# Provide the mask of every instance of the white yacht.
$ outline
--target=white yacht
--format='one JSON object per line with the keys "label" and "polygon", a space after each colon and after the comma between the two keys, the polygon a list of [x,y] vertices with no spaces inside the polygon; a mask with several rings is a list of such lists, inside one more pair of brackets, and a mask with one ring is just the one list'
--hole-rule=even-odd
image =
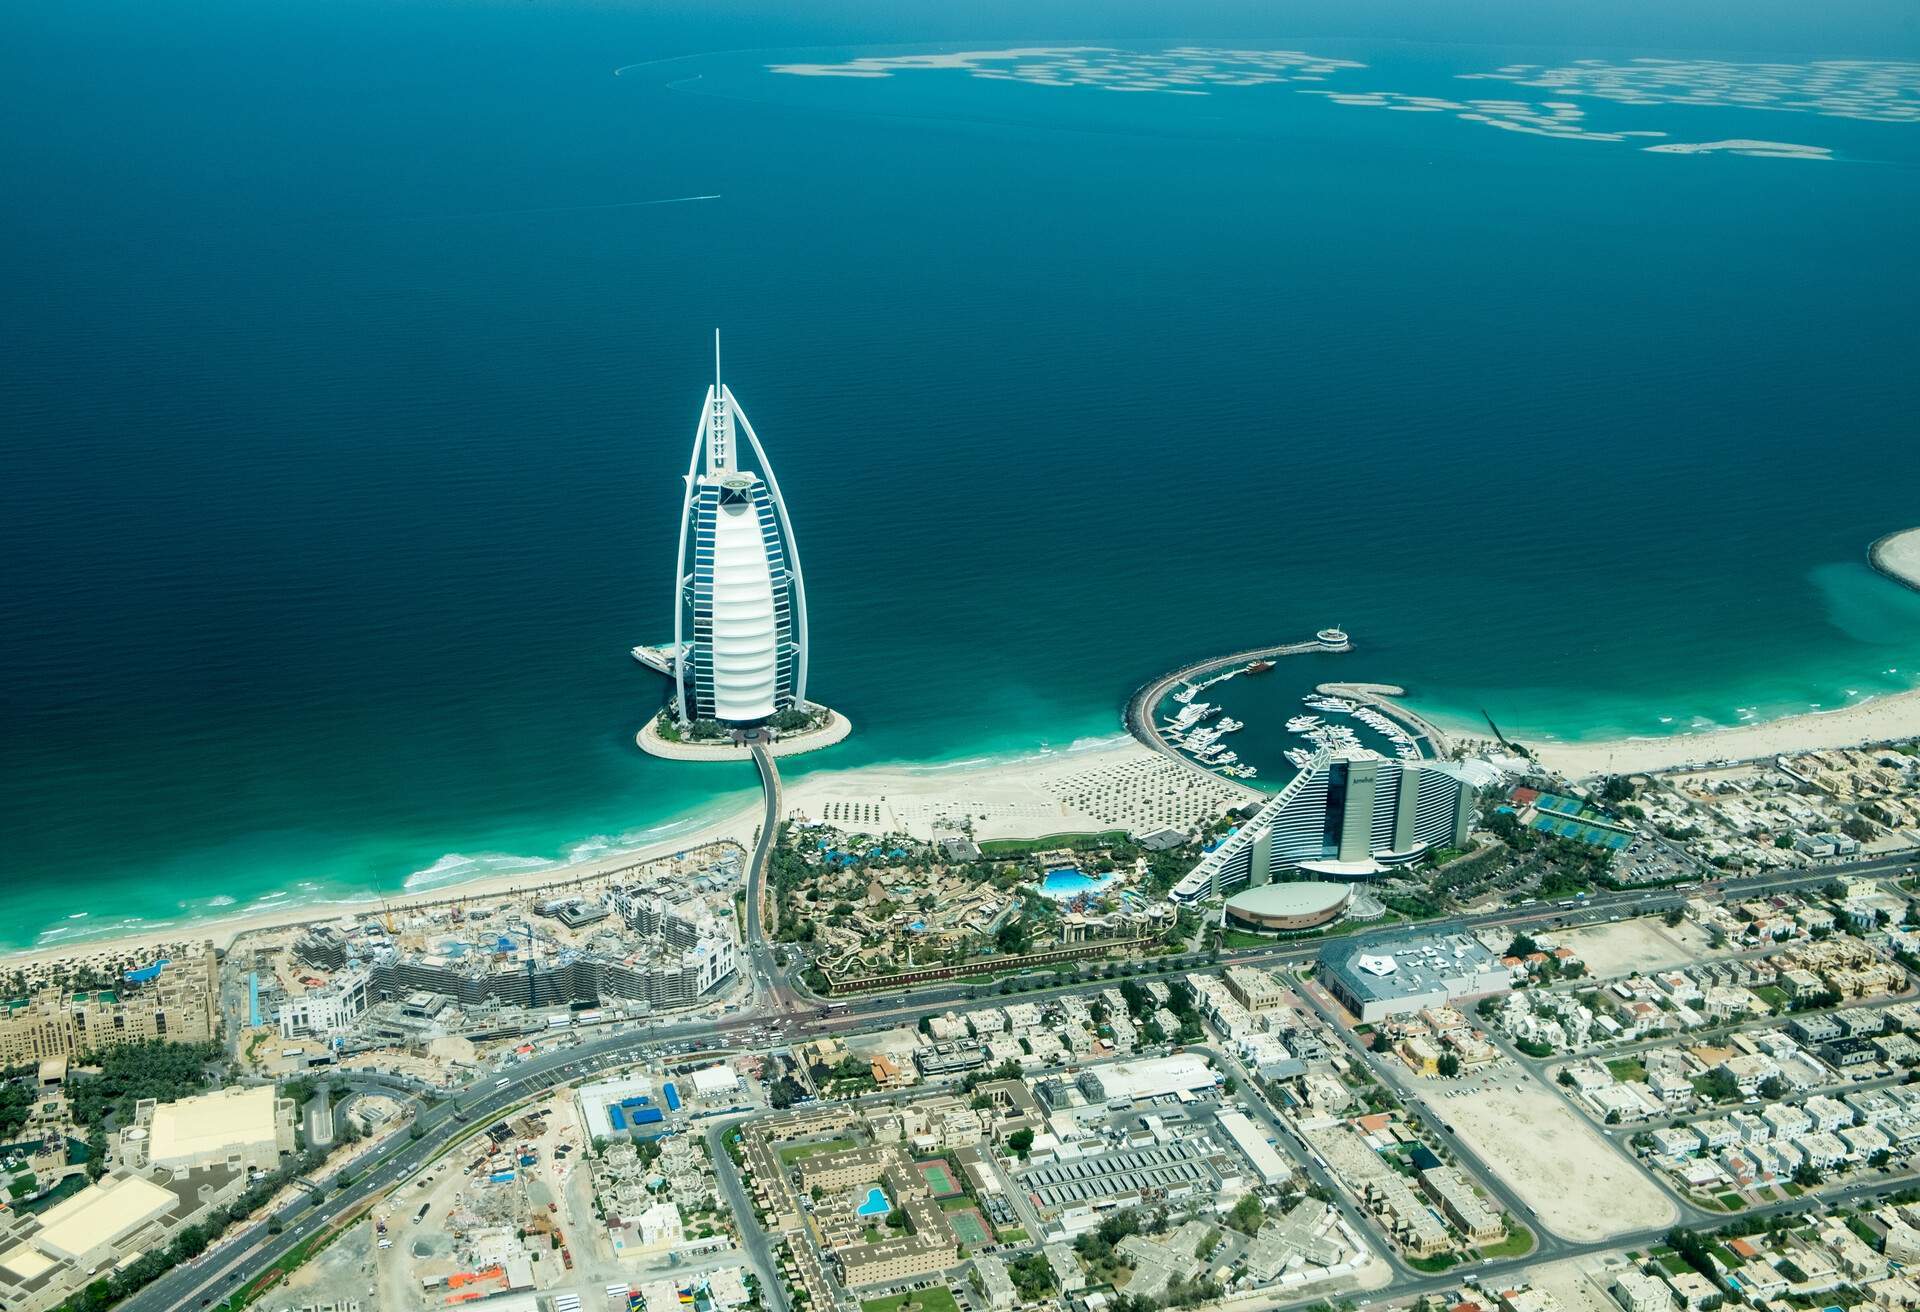
{"label": "white yacht", "polygon": [[1341,714],[1350,714],[1357,709],[1357,704],[1349,700],[1337,697],[1316,694],[1303,698],[1304,704],[1313,709]]}

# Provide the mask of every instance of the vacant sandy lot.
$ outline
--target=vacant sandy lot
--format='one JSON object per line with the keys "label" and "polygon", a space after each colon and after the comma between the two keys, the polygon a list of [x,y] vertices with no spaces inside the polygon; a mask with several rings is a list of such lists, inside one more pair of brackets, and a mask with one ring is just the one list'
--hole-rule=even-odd
{"label": "vacant sandy lot", "polygon": [[1607,1292],[1607,1288],[1620,1272],[1631,1265],[1622,1256],[1605,1254],[1566,1260],[1532,1268],[1525,1273],[1528,1283],[1553,1295],[1567,1312],[1618,1312],[1619,1306]]}
{"label": "vacant sandy lot", "polygon": [[[1564,1239],[1586,1242],[1668,1225],[1678,1216],[1672,1202],[1556,1096],[1528,1074],[1505,1066],[1465,1080],[1426,1082],[1420,1090],[1443,1122],[1452,1126],[1460,1143],[1480,1159],[1535,1212],[1542,1224]],[[1451,1088],[1465,1091],[1457,1099],[1441,1096]]]}
{"label": "vacant sandy lot", "polygon": [[1668,969],[1726,955],[1725,951],[1710,950],[1704,930],[1690,920],[1668,929],[1657,916],[1554,932],[1548,937],[1578,953],[1586,963],[1589,976],[1600,979]]}

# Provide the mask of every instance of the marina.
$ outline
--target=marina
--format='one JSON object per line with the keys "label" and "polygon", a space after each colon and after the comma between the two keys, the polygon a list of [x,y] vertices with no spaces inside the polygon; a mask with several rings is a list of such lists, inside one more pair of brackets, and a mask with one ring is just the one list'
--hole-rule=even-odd
{"label": "marina", "polygon": [[[1299,667],[1310,674],[1307,680],[1242,686],[1231,682],[1243,673],[1265,673],[1273,661],[1239,653],[1164,677],[1150,730],[1160,749],[1215,777],[1243,784],[1255,780],[1263,793],[1277,789],[1323,751],[1354,759],[1411,763],[1445,754],[1445,742],[1433,727],[1389,699],[1401,690],[1386,684],[1330,682],[1311,661]],[[1293,644],[1284,654],[1314,656],[1351,650],[1351,640],[1343,629],[1322,630],[1310,643]]]}
{"label": "marina", "polygon": [[[1223,715],[1220,706],[1198,699],[1202,693],[1243,675],[1271,674],[1281,656],[1351,651],[1351,639],[1343,629],[1333,627],[1320,629],[1313,639],[1236,653],[1179,668],[1140,688],[1129,702],[1126,713],[1127,728],[1142,743],[1189,766],[1240,784],[1252,798],[1265,795],[1245,782],[1258,777],[1258,768],[1221,740],[1247,727],[1244,722]],[[1179,708],[1155,722],[1154,717],[1162,703],[1170,699]],[[1355,704],[1325,698],[1351,711]]]}

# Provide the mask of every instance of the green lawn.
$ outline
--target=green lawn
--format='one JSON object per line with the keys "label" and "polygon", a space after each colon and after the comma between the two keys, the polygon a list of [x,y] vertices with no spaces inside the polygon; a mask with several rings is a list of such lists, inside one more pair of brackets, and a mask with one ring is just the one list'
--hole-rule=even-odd
{"label": "green lawn", "polygon": [[1527,1227],[1515,1225],[1505,1238],[1492,1244],[1484,1246],[1479,1250],[1483,1257],[1496,1259],[1521,1256],[1532,1249],[1534,1239]]}
{"label": "green lawn", "polygon": [[1458,1264],[1461,1259],[1456,1253],[1441,1253],[1434,1256],[1408,1259],[1408,1265],[1414,1269],[1426,1273],[1436,1273],[1444,1271]]}
{"label": "green lawn", "polygon": [[1000,1240],[1004,1243],[1024,1243],[1030,1241],[1030,1235],[1022,1228],[1015,1227],[1003,1230],[999,1234]]}
{"label": "green lawn", "polygon": [[1785,990],[1779,986],[1770,984],[1751,987],[1751,992],[1773,1009],[1784,1011],[1788,1008],[1790,1000]]}
{"label": "green lawn", "polygon": [[1606,1067],[1616,1080],[1623,1083],[1643,1082],[1646,1077],[1646,1069],[1643,1061],[1637,1056],[1627,1056],[1607,1061]]}
{"label": "green lawn", "polygon": [[1716,1200],[1729,1211],[1736,1211],[1742,1209],[1745,1205],[1744,1201],[1735,1193],[1724,1193],[1716,1196]]}
{"label": "green lawn", "polygon": [[866,1301],[860,1304],[862,1312],[959,1312],[957,1303],[950,1291],[942,1286],[923,1291],[914,1291]]}
{"label": "green lawn", "polygon": [[821,1153],[836,1152],[857,1147],[853,1140],[846,1138],[838,1138],[824,1142],[789,1145],[779,1150],[779,1157],[783,1165],[790,1165],[804,1158]]}
{"label": "green lawn", "polygon": [[31,1200],[11,1204],[16,1211],[30,1214],[44,1212],[87,1187],[89,1182],[85,1173],[77,1173],[67,1177],[47,1193]]}
{"label": "green lawn", "polygon": [[1670,1249],[1656,1251],[1655,1257],[1662,1267],[1671,1274],[1677,1274],[1691,1269],[1689,1263],[1678,1253]]}

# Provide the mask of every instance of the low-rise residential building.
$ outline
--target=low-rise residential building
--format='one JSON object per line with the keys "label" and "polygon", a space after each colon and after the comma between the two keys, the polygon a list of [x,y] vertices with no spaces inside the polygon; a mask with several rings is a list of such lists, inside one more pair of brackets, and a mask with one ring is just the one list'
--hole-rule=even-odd
{"label": "low-rise residential building", "polygon": [[1420,1171],[1420,1179],[1423,1187],[1440,1205],[1445,1214],[1473,1243],[1482,1244],[1498,1240],[1505,1232],[1505,1227],[1498,1214],[1487,1206],[1466,1176],[1455,1167],[1441,1166]]}
{"label": "low-rise residential building", "polygon": [[1286,1005],[1286,991],[1270,972],[1236,964],[1224,971],[1224,980],[1227,988],[1242,1007],[1251,1014],[1261,1015],[1281,1009]]}
{"label": "low-rise residential building", "polygon": [[1680,1305],[1687,1312],[1699,1312],[1710,1305],[1717,1304],[1723,1297],[1723,1293],[1717,1285],[1699,1272],[1689,1269],[1667,1274],[1666,1278]]}
{"label": "low-rise residential building", "polygon": [[1626,1312],[1673,1312],[1673,1294],[1667,1285],[1636,1267],[1630,1266],[1622,1269],[1616,1277],[1611,1291]]}
{"label": "low-rise residential building", "polygon": [[990,1312],[1007,1312],[1019,1302],[1017,1290],[1005,1264],[999,1257],[989,1254],[981,1254],[972,1258],[972,1280]]}

